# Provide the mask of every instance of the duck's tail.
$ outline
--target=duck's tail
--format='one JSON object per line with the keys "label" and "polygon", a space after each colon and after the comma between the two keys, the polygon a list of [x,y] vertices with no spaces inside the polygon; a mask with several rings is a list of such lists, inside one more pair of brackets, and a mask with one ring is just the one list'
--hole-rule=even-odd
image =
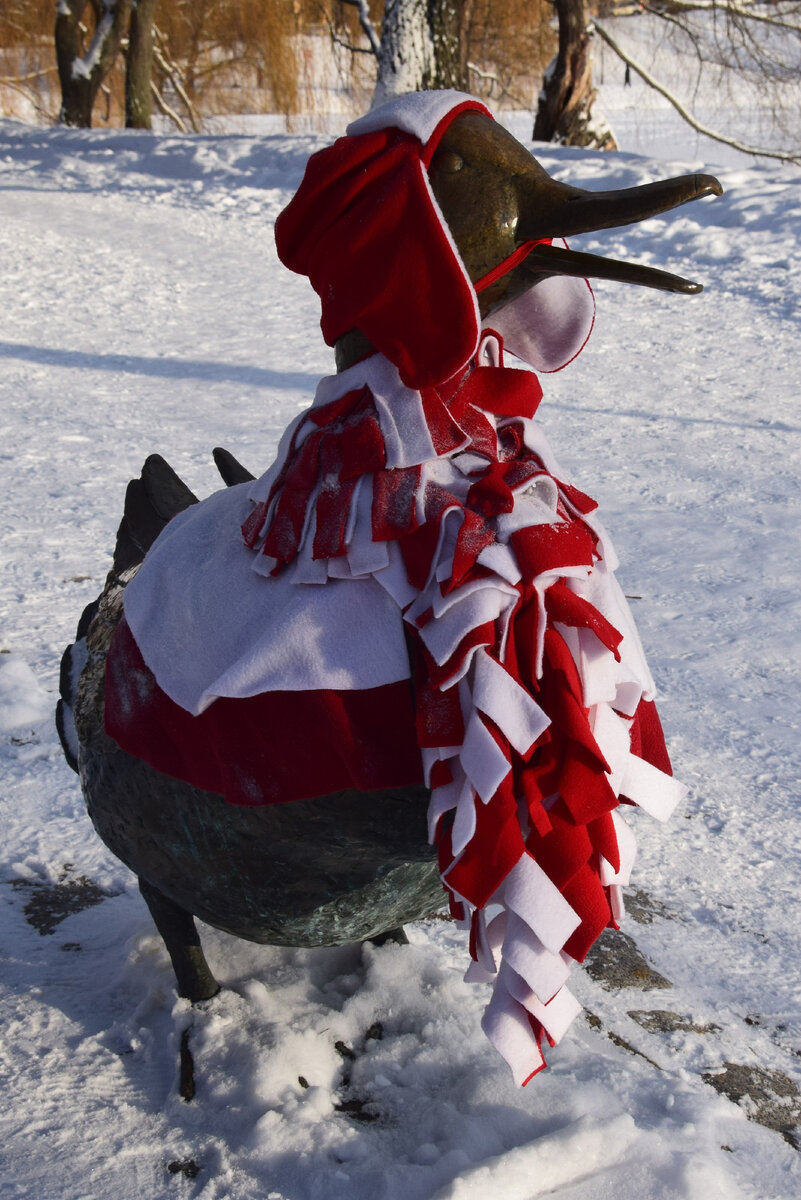
{"label": "duck's tail", "polygon": [[[112,568],[105,585],[103,596],[111,589],[125,586],[140,565],[156,538],[173,517],[198,500],[163,457],[154,453],[146,459],[139,478],[130,481],[126,491],[123,517],[117,532]],[[79,742],[73,716],[79,679],[88,661],[87,634],[100,606],[102,595],[85,608],[78,623],[75,642],[69,645],[62,656],[59,687],[60,697],[56,709],[56,726],[66,760],[77,773]],[[225,485],[230,486],[255,478],[228,451],[218,447],[214,451],[214,459]]]}

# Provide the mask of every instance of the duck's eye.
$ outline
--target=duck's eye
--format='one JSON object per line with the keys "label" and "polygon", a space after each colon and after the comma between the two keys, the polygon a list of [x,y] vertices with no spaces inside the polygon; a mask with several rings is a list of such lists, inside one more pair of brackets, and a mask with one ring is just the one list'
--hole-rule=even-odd
{"label": "duck's eye", "polygon": [[453,151],[449,150],[442,150],[435,155],[432,165],[433,169],[437,171],[441,171],[448,174],[454,174],[461,170],[465,165],[464,160],[460,155]]}

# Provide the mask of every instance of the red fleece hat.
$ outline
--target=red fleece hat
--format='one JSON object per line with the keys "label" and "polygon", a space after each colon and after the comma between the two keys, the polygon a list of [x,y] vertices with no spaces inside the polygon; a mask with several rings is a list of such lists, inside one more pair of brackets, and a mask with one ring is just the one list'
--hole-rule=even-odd
{"label": "red fleece hat", "polygon": [[417,389],[442,383],[463,368],[477,350],[481,324],[476,293],[431,188],[426,170],[445,130],[461,112],[475,110],[493,116],[480,101],[455,91],[412,93],[381,106],[347,128],[349,134],[311,157],[297,193],[275,223],[278,256],[289,269],[308,276],[322,303],[321,329],[329,346],[351,329],[359,328],[371,343],[398,367],[403,383]]}

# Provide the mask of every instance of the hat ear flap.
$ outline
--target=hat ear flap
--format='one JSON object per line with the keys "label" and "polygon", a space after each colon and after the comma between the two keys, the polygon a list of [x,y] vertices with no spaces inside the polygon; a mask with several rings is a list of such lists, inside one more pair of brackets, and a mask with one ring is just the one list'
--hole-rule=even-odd
{"label": "hat ear flap", "polygon": [[322,303],[321,329],[328,345],[355,327],[381,352],[396,365],[406,386],[420,388],[444,382],[462,369],[478,348],[480,319],[476,294],[434,197],[422,160],[420,140],[392,128],[343,139],[311,157],[300,189],[276,222],[276,241],[279,257],[288,268],[308,276]]}
{"label": "hat ear flap", "polygon": [[582,351],[592,331],[595,318],[595,298],[589,281],[585,278],[555,275],[543,278],[510,303],[491,315],[486,324],[502,337],[505,350],[532,366],[538,373],[553,373],[568,365]]}

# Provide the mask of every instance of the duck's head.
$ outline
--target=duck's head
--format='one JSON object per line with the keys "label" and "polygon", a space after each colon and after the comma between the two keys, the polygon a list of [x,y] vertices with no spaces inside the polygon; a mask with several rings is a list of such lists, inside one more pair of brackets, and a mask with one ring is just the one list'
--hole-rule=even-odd
{"label": "duck's head", "polygon": [[375,348],[395,363],[405,384],[416,388],[442,383],[460,371],[476,352],[484,319],[517,327],[534,322],[532,365],[549,371],[569,360],[582,346],[592,325],[592,296],[581,280],[592,276],[691,294],[701,290],[701,285],[655,269],[575,252],[560,242],[567,236],[638,222],[689,201],[722,192],[719,181],[708,175],[690,175],[617,191],[589,192],[554,180],[528,150],[494,119],[481,102],[457,92],[413,93],[382,106],[348,127],[348,135],[311,158],[298,192],[275,224],[279,257],[288,267],[309,277],[322,302],[322,330],[328,344],[336,346],[340,370]]}
{"label": "duck's head", "polygon": [[[433,192],[473,283],[478,286],[480,311],[485,318],[547,275],[594,277],[687,294],[702,292],[702,284],[656,269],[582,253],[547,244],[548,240],[633,224],[702,197],[722,194],[721,184],[711,175],[691,174],[627,189],[593,192],[567,185],[552,178],[535,158],[514,136],[490,117],[478,111],[468,111],[457,116],[442,135],[428,169]],[[510,265],[498,278],[491,278],[505,263]]]}

